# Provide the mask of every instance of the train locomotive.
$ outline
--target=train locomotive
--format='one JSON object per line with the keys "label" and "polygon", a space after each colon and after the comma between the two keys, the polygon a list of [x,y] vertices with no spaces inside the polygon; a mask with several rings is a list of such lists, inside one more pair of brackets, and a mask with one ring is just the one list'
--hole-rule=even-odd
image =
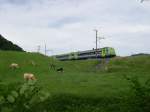
{"label": "train locomotive", "polygon": [[61,61],[74,60],[78,60],[93,59],[107,58],[111,58],[116,56],[115,49],[111,47],[103,47],[105,48],[100,48],[96,50],[96,49],[89,50],[83,51],[74,52],[66,54],[59,55],[55,55],[54,57],[59,60]]}

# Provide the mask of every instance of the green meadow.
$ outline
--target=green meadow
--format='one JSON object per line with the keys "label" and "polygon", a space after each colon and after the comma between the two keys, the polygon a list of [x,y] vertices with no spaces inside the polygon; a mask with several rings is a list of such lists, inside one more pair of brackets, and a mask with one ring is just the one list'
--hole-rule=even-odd
{"label": "green meadow", "polygon": [[[83,60],[63,61],[59,61],[54,59],[50,57],[47,57],[43,55],[35,53],[16,52],[6,51],[0,51],[0,81],[5,84],[18,83],[16,82],[24,83],[23,73],[33,73],[37,79],[37,83],[44,89],[42,90],[49,92],[51,96],[47,103],[42,105],[44,107],[38,107],[42,109],[36,110],[38,112],[81,112],[128,112],[137,111],[136,109],[132,108],[128,101],[132,95],[131,86],[131,82],[124,77],[132,78],[136,77],[141,85],[145,83],[150,77],[150,56],[144,55],[140,56],[120,57],[116,57],[111,59],[107,62],[104,60]],[[55,64],[57,68],[63,67],[64,71],[63,73],[58,72],[50,67],[50,64]],[[19,68],[14,70],[9,67],[10,63],[15,63],[19,64]],[[45,111],[41,108],[46,108],[44,106],[48,106],[48,110]],[[139,112],[143,111],[139,109]],[[34,61],[34,65],[32,64]]]}

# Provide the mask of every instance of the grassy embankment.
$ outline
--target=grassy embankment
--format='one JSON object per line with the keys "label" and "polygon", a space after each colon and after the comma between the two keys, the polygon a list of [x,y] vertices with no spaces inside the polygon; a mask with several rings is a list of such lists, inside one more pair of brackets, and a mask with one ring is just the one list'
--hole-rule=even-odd
{"label": "grassy embankment", "polygon": [[[117,112],[115,111],[122,112],[127,110],[126,106],[122,103],[121,98],[128,95],[130,91],[129,87],[130,83],[124,77],[125,75],[129,77],[135,76],[139,77],[141,83],[147,80],[150,76],[150,56],[138,56],[134,57],[116,58],[111,59],[109,63],[106,65],[107,69],[106,71],[102,64],[98,67],[99,62],[95,60],[73,61],[60,62],[44,56],[39,54],[27,53],[10,52],[6,52],[0,51],[0,80],[5,83],[20,82],[24,82],[23,74],[27,72],[35,74],[37,78],[37,82],[46,90],[51,93],[52,99],[50,103],[51,107],[53,111],[60,111],[91,112]],[[64,73],[59,73],[49,68],[49,63],[54,63],[58,67],[64,67]],[[9,66],[12,63],[18,63],[21,68],[14,70],[10,69]],[[33,60],[37,66],[31,65]]]}

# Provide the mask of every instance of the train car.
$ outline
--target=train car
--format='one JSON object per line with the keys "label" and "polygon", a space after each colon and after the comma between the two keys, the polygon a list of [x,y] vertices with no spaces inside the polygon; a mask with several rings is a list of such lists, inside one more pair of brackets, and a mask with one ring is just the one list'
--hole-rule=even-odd
{"label": "train car", "polygon": [[100,48],[96,50],[97,49],[82,51],[69,53],[67,54],[58,55],[54,56],[55,58],[61,61],[70,60],[77,60],[92,59],[104,58],[111,57],[109,58],[116,56],[115,49],[110,47],[103,47],[105,48]]}

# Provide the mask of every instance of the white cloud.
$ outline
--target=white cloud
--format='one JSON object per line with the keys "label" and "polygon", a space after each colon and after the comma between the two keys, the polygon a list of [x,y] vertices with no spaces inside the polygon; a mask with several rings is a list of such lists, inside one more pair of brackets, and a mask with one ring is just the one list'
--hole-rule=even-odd
{"label": "white cloud", "polygon": [[150,52],[150,46],[148,42],[150,41],[150,20],[149,22],[150,14],[150,2],[146,2],[141,4],[135,0],[127,0],[123,1],[117,0],[26,0],[23,2],[16,0],[13,3],[8,0],[0,4],[0,28],[1,34],[8,38],[10,40],[20,45],[26,50],[31,51],[35,51],[38,44],[44,47],[44,43],[46,43],[49,49],[53,49],[55,54],[60,53],[69,52],[79,50],[92,49],[95,45],[95,34],[93,30],[96,28],[100,30],[100,35],[105,36],[106,40],[102,40],[101,47],[106,46],[111,46],[116,48],[119,55],[127,55],[136,52]]}

